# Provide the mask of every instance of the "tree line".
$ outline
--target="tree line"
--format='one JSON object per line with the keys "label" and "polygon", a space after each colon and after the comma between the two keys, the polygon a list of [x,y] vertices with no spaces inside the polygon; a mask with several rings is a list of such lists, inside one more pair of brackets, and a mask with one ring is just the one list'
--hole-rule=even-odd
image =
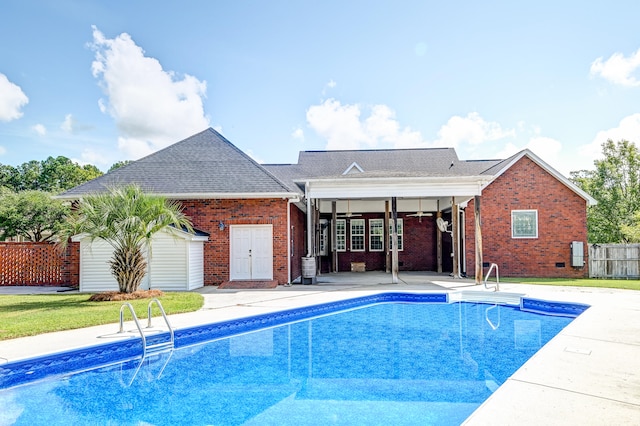
{"label": "tree line", "polygon": [[[32,160],[15,167],[10,165],[0,164],[0,242],[15,237],[21,237],[27,241],[48,241],[55,240],[69,212],[70,205],[51,197],[104,174],[95,165],[80,165],[64,156],[50,157],[42,161]],[[129,161],[123,161],[113,164],[109,171],[125,165]]]}

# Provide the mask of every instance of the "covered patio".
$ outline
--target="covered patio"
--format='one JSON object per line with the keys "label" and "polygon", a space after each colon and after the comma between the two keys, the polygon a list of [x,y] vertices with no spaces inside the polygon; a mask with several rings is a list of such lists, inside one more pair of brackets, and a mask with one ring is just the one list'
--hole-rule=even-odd
{"label": "covered patio", "polygon": [[[384,283],[400,283],[399,271],[426,271],[440,274],[445,273],[456,279],[465,277],[465,215],[470,214],[474,217],[475,283],[482,283],[482,240],[480,210],[482,189],[490,180],[488,176],[474,175],[437,177],[386,175],[373,176],[369,174],[365,177],[355,163],[339,177],[317,178],[296,182],[304,189],[307,217],[307,229],[315,230],[306,234],[307,255],[303,261],[313,264],[312,274],[303,264],[302,281],[322,282],[327,273],[358,271],[382,271],[388,273],[380,276]],[[473,199],[473,211],[469,213],[465,211],[468,201]]]}

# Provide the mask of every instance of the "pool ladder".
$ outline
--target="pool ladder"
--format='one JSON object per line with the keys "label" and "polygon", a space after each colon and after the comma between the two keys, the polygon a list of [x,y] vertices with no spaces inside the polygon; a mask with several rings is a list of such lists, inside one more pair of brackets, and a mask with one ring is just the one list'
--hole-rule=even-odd
{"label": "pool ladder", "polygon": [[158,307],[167,326],[169,331],[170,337],[169,341],[165,341],[153,344],[148,344],[147,339],[138,319],[131,303],[124,303],[120,309],[120,324],[119,333],[124,333],[124,312],[125,308],[128,308],[138,331],[141,337],[143,348],[143,359],[147,357],[150,354],[174,349],[174,331],[159,300],[155,298],[148,303],[148,318],[147,329],[152,328],[152,308],[154,304]]}

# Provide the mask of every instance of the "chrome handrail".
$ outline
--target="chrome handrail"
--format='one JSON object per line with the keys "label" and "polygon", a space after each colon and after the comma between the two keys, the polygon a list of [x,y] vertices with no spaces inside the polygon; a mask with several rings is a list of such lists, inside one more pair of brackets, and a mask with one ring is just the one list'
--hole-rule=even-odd
{"label": "chrome handrail", "polygon": [[152,328],[152,307],[154,303],[157,305],[170,333],[170,339],[171,347],[174,348],[174,330],[170,324],[165,312],[161,303],[157,298],[153,298],[148,305],[148,321],[147,328]]}
{"label": "chrome handrail", "polygon": [[122,305],[120,309],[120,326],[119,333],[124,333],[124,310],[127,306],[132,315],[133,320],[138,330],[142,340],[143,350],[143,360],[146,355],[146,351],[147,347],[146,342],[146,338],[144,334],[134,310],[133,306],[127,302]]}
{"label": "chrome handrail", "polygon": [[[484,287],[487,289],[493,288],[495,292],[496,291],[499,291],[499,269],[497,264],[493,262],[490,266],[489,270],[486,275],[484,281]],[[487,285],[487,281],[493,269],[495,269],[496,283],[494,286],[490,287]]]}

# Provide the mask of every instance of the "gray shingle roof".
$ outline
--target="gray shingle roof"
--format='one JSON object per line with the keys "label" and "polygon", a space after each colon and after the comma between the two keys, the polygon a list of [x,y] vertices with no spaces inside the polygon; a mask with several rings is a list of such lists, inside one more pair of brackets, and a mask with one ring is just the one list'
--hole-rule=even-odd
{"label": "gray shingle roof", "polygon": [[[368,150],[321,151],[304,151],[299,154],[298,164],[288,165],[265,165],[272,173],[292,187],[293,183],[298,180],[325,178],[340,178],[351,179],[374,177],[448,177],[475,176],[483,174],[501,161],[497,160],[461,161],[453,148],[432,148],[428,149]],[[353,173],[342,175],[352,166]],[[355,167],[354,163],[363,170],[360,174]]]}
{"label": "gray shingle roof", "polygon": [[63,193],[59,197],[70,198],[103,191],[110,186],[137,183],[146,191],[164,195],[189,194],[193,197],[198,195],[227,194],[286,194],[292,192],[282,182],[213,129],[209,128],[170,146]]}

